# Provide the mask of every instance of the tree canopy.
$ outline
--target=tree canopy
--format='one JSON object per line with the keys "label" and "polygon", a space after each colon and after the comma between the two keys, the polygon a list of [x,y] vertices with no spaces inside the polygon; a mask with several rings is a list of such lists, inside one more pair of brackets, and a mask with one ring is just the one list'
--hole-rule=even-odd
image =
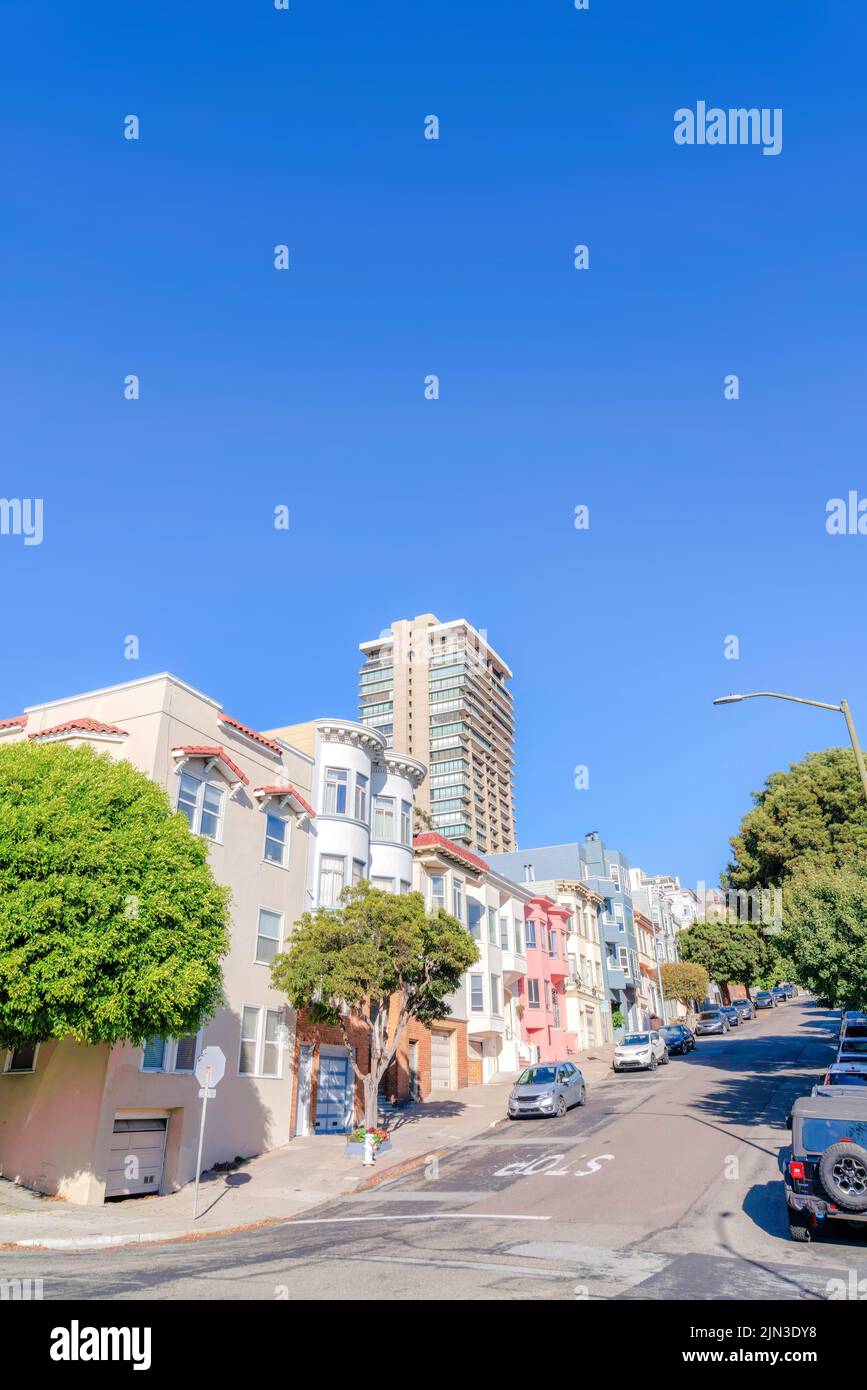
{"label": "tree canopy", "polygon": [[[320,908],[302,916],[290,938],[286,951],[276,958],[271,971],[274,986],[285,991],[294,1007],[306,1010],[313,1021],[339,1027],[354,1071],[364,1086],[366,1124],[376,1125],[378,1084],[393,1059],[406,1024],[412,1016],[428,1026],[451,1015],[447,997],[457,989],[465,972],[479,959],[477,947],[461,923],[441,909],[428,914],[421,893],[390,894],[361,882],[344,890],[339,908]],[[352,1053],[350,1020],[366,1031],[370,1042],[368,1071]]]}
{"label": "tree canopy", "polygon": [[710,977],[721,984],[737,983],[749,986],[767,963],[769,949],[759,930],[751,924],[718,918],[697,921],[678,934],[678,949],[682,959],[702,966]]}
{"label": "tree canopy", "polygon": [[172,812],[166,792],[128,762],[116,762],[86,746],[21,742],[0,748],[0,1046],[11,1047],[68,1035],[85,1044],[142,1043],[151,1036],[181,1036],[193,1032],[218,1008],[221,992],[221,959],[228,948],[228,893],[212,879],[205,842],[191,833],[184,817]]}
{"label": "tree canopy", "polygon": [[660,969],[664,999],[677,1001],[688,1007],[694,1001],[702,1001],[707,997],[709,982],[708,972],[703,965],[688,961],[662,962]]}
{"label": "tree canopy", "polygon": [[731,840],[734,855],[723,878],[724,886],[740,889],[768,888],[782,884],[794,874],[807,867],[837,868],[855,858],[867,861],[867,807],[852,750],[838,747],[810,753],[801,761],[790,766],[789,772],[775,771],[767,779],[761,791],[752,793],[755,805],[742,819],[739,831]]}
{"label": "tree canopy", "polygon": [[779,940],[780,948],[792,962],[796,980],[829,1002],[830,1007],[867,1010],[867,865],[859,863],[840,869],[819,868],[808,869],[790,884],[786,890],[784,924]]}

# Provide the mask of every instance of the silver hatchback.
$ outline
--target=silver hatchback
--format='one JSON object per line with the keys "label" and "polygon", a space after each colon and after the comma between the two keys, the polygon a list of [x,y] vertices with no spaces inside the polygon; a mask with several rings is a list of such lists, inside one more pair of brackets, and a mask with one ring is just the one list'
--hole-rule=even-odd
{"label": "silver hatchback", "polygon": [[581,1071],[569,1061],[532,1064],[523,1071],[512,1088],[508,1100],[508,1118],[515,1119],[525,1115],[539,1116],[564,1115],[568,1109],[575,1105],[584,1105],[586,1098],[586,1085]]}

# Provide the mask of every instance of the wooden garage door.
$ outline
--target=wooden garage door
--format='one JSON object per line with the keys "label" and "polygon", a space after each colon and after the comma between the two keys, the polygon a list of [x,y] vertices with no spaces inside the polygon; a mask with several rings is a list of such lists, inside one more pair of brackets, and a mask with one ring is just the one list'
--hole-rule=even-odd
{"label": "wooden garage door", "polygon": [[431,1031],[431,1086],[432,1090],[441,1089],[452,1089],[451,1044],[451,1034],[447,1032]]}
{"label": "wooden garage door", "polygon": [[142,1193],[157,1194],[161,1189],[168,1117],[129,1118],[121,1116],[115,1118],[111,1140],[105,1197],[136,1195]]}

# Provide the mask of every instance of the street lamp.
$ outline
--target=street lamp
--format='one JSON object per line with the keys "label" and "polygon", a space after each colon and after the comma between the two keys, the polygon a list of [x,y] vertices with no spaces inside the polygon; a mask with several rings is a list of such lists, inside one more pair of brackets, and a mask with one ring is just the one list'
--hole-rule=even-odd
{"label": "street lamp", "polygon": [[842,699],[838,705],[772,692],[753,692],[744,694],[730,694],[713,700],[714,705],[735,703],[752,698],[774,698],[803,704],[844,714],[864,793],[867,799],[867,768],[852,718],[848,702]]}

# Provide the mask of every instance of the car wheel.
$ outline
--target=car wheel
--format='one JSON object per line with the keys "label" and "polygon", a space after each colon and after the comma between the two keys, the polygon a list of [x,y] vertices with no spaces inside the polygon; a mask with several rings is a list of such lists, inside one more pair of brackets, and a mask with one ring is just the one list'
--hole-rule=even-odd
{"label": "car wheel", "polygon": [[663,1054],[660,1060],[662,1065],[668,1065],[670,1059],[667,1049]]}
{"label": "car wheel", "polygon": [[819,1162],[819,1173],[822,1184],[828,1194],[837,1205],[848,1211],[867,1212],[867,1150],[851,1142],[841,1142],[832,1145],[824,1151]]}
{"label": "car wheel", "polygon": [[582,1086],[579,1099],[577,1104],[583,1106],[586,1102],[586,1086]]}
{"label": "car wheel", "polygon": [[654,1071],[657,1069],[658,1062],[656,1056],[652,1056],[650,1060],[649,1066],[649,1070]]}
{"label": "car wheel", "polygon": [[565,1097],[561,1095],[558,1099],[554,1113],[559,1117],[563,1117],[567,1112],[567,1106]]}

